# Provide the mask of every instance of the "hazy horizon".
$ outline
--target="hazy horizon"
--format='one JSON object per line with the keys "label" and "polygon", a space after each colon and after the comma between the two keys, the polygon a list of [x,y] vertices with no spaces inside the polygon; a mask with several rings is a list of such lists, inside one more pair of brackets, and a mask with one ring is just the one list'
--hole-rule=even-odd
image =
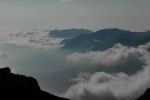
{"label": "hazy horizon", "polygon": [[118,28],[135,31],[144,31],[149,30],[150,21],[149,6],[149,0],[133,0],[135,1],[127,0],[74,0],[0,0],[0,30],[4,30],[23,29],[60,29],[79,28],[83,28],[90,29],[95,31],[96,30],[107,28]]}

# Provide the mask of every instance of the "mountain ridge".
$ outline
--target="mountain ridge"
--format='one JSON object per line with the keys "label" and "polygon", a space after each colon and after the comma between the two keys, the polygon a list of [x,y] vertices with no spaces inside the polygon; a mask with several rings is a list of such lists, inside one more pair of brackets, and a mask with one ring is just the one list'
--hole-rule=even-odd
{"label": "mountain ridge", "polygon": [[128,46],[136,47],[140,45],[144,44],[150,41],[150,33],[149,31],[145,32],[133,32],[125,30],[117,29],[118,28],[113,28],[111,29],[105,29],[94,32],[90,34],[82,34],[74,38],[70,39],[66,39],[61,42],[65,46],[62,48],[67,49],[73,49],[81,51],[84,50],[84,51],[93,50],[102,50],[102,51],[112,47],[116,44],[119,43],[123,45]]}
{"label": "mountain ridge", "polygon": [[82,34],[89,34],[93,32],[87,29],[78,29],[74,28],[72,29],[68,29],[56,30],[52,30],[47,34],[51,37],[58,38],[73,38]]}
{"label": "mountain ridge", "polygon": [[40,85],[39,87],[37,80],[31,77],[29,77],[22,75],[15,74],[11,73],[11,72],[10,68],[6,67],[7,68],[0,68],[0,94],[1,98],[6,98],[4,99],[11,98],[16,99],[23,98],[21,99],[28,98],[38,98],[36,97],[44,99],[61,100],[68,100],[70,99],[61,98],[63,97],[58,97],[47,92],[40,89]]}

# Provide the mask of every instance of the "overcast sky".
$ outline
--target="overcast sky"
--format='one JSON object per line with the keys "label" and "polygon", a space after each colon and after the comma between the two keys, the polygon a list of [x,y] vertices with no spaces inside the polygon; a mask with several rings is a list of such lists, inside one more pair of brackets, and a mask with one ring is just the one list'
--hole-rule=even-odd
{"label": "overcast sky", "polygon": [[0,29],[15,29],[26,28],[24,29],[33,28],[38,28],[53,29],[60,28],[58,29],[67,28],[88,28],[93,30],[97,30],[105,28],[110,28],[115,27],[119,28],[132,30],[137,31],[141,31],[148,30],[150,26],[150,13],[149,15],[150,10],[149,6],[150,6],[149,0],[0,0]]}

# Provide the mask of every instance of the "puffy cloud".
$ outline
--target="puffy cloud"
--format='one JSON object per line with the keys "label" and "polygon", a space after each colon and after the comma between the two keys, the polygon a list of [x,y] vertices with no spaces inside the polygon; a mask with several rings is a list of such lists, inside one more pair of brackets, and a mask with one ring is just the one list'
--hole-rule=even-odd
{"label": "puffy cloud", "polygon": [[[134,100],[144,93],[145,90],[150,87],[150,59],[150,52],[148,52],[148,51],[150,47],[149,42],[148,44],[140,46],[136,48],[130,48],[119,45],[117,45],[114,47],[106,51],[102,52],[96,52],[82,54],[77,56],[77,54],[73,54],[76,55],[73,57],[78,57],[79,58],[79,62],[86,59],[86,60],[89,59],[86,62],[87,64],[88,62],[93,65],[95,64],[95,63],[91,62],[97,59],[95,58],[100,59],[105,62],[102,62],[99,60],[101,62],[96,61],[96,63],[97,64],[104,64],[111,65],[111,62],[113,65],[113,61],[116,65],[117,63],[123,60],[126,60],[133,56],[137,57],[139,59],[145,63],[146,64],[142,66],[143,68],[134,74],[130,75],[120,72],[121,73],[112,73],[100,72],[96,72],[92,74],[84,73],[80,73],[78,77],[73,79],[74,82],[77,82],[69,88],[64,95],[66,97],[70,98],[74,100]],[[74,61],[75,58],[71,61],[73,61],[77,63],[77,59],[75,60]],[[94,60],[90,59],[91,58],[87,58],[89,57],[93,58]],[[105,61],[105,60],[109,60],[110,61]],[[90,56],[86,55],[89,54]],[[94,57],[97,56],[99,57]],[[114,60],[113,58],[114,56]]]}
{"label": "puffy cloud", "polygon": [[77,64],[93,66],[105,66],[109,67],[120,65],[134,60],[141,61],[142,57],[143,59],[143,55],[145,55],[146,51],[144,49],[147,47],[142,46],[137,49],[135,48],[131,48],[124,46],[120,44],[116,44],[114,47],[109,49],[105,51],[93,51],[85,53],[74,53],[71,55],[67,57],[67,61],[72,63]]}
{"label": "puffy cloud", "polygon": [[78,77],[76,80],[77,83],[68,89],[65,95],[65,96],[73,99],[74,100],[110,100],[133,100],[140,96],[148,87],[148,84],[150,84],[150,80],[148,76],[146,76],[146,71],[150,69],[150,68],[146,67],[144,71],[141,71],[134,75],[130,76],[127,75],[123,73],[111,74],[103,72],[97,72],[87,78],[82,77]]}

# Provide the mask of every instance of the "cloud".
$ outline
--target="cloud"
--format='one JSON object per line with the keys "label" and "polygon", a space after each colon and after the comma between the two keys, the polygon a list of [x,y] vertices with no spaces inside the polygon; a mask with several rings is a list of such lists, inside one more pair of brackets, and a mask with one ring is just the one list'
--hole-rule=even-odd
{"label": "cloud", "polygon": [[112,67],[120,65],[123,65],[125,63],[130,62],[134,60],[135,62],[135,60],[139,62],[143,57],[143,55],[147,52],[144,50],[142,50],[146,48],[142,47],[138,49],[134,48],[130,48],[122,45],[120,44],[116,44],[115,46],[105,51],[93,51],[85,53],[74,53],[71,55],[67,57],[67,61],[71,63],[82,65],[95,66],[99,66],[99,67],[101,66]]}
{"label": "cloud", "polygon": [[59,43],[64,39],[62,38],[53,38],[48,36],[48,32],[46,32],[42,30],[36,30],[38,31],[29,32],[23,31],[14,33],[12,32],[2,32],[0,35],[1,36],[0,41],[1,44],[11,44],[19,46],[25,46],[37,48],[43,48],[54,49],[62,47],[63,45]]}
{"label": "cloud", "polygon": [[123,73],[111,74],[103,72],[97,72],[93,74],[86,79],[87,78],[82,77],[78,77],[75,85],[71,86],[67,91],[65,95],[65,97],[68,97],[74,100],[110,100],[133,100],[135,99],[144,93],[144,91],[148,88],[148,84],[150,84],[150,79],[146,79],[150,77],[148,77],[146,78],[146,71],[150,69],[149,67],[148,67],[143,70],[145,71],[141,71],[134,75],[130,76],[127,75]]}
{"label": "cloud", "polygon": [[[130,75],[128,75],[122,72],[116,73],[96,72],[92,74],[86,73],[80,73],[77,78],[72,79],[75,83],[68,89],[64,95],[66,97],[70,98],[74,100],[134,100],[144,93],[144,91],[148,88],[150,88],[150,59],[150,52],[148,52],[148,51],[150,47],[149,42],[148,44],[140,46],[136,48],[130,48],[119,45],[116,46],[108,50],[103,52],[99,52],[95,54],[95,52],[91,54],[92,53],[88,53],[78,56],[80,55],[77,56],[77,54],[73,57],[77,57],[79,58],[79,64],[81,59],[82,60],[89,59],[88,62],[85,63],[88,63],[93,64],[93,63],[87,54],[89,54],[92,56],[89,56],[95,60],[94,56],[98,56],[97,58],[102,60],[104,61],[103,64],[105,64],[109,65],[114,62],[115,64],[119,64],[118,63],[123,56],[123,60],[127,60],[127,58],[134,56],[138,58],[138,57],[141,58],[142,56],[142,59],[139,59],[145,63],[146,64],[142,66],[143,68],[134,74]],[[99,60],[100,62],[97,61],[96,64],[100,64],[103,63]],[[104,60],[110,60],[106,62]],[[76,61],[72,60],[77,63],[77,61],[75,60]],[[112,54],[116,54],[116,56],[114,55]],[[104,57],[103,59],[101,58]],[[114,56],[114,60],[113,58]]]}

